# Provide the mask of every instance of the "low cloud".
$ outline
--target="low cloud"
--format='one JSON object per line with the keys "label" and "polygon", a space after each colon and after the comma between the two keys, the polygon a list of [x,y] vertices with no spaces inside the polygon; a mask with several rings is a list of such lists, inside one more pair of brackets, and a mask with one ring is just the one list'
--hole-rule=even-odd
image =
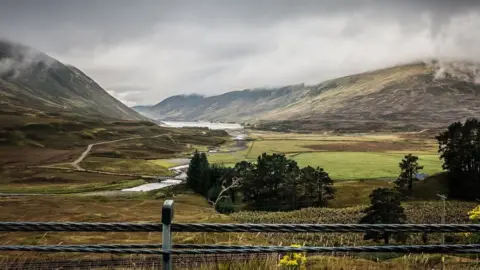
{"label": "low cloud", "polygon": [[53,59],[42,53],[32,48],[16,44],[13,44],[9,41],[0,38],[0,46],[5,46],[6,50],[2,50],[7,54],[0,58],[0,77],[16,78],[26,71],[32,67],[42,64],[46,69],[56,62]]}
{"label": "low cloud", "polygon": [[[250,1],[244,0],[228,6],[222,1],[206,1],[201,5],[194,1],[177,1],[173,2],[145,1],[135,6],[120,4],[110,12],[112,6],[98,3],[91,18],[74,21],[77,15],[64,16],[72,21],[47,28],[41,37],[35,33],[17,31],[16,36],[32,46],[36,46],[62,61],[77,66],[115,96],[129,105],[140,104],[154,104],[171,95],[195,93],[211,95],[239,89],[269,87],[303,83],[312,84],[340,76],[415,61],[435,58],[480,61],[480,38],[477,34],[480,27],[480,13],[476,2],[459,0],[453,5],[451,1],[389,1],[369,0],[347,1],[301,1],[294,6],[291,1]],[[132,25],[124,24],[128,20],[132,21]],[[65,7],[65,15],[70,10]],[[95,17],[96,13],[105,15]]]}

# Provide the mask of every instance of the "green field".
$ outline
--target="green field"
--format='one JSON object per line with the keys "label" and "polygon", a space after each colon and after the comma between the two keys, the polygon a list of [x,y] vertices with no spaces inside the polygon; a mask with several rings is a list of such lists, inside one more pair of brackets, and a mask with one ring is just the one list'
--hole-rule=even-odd
{"label": "green field", "polygon": [[311,166],[324,168],[334,180],[382,179],[393,179],[398,177],[399,171],[398,164],[404,156],[409,153],[419,156],[419,162],[424,168],[423,172],[430,174],[441,172],[442,163],[437,154],[435,141],[429,139],[410,137],[392,134],[356,136],[327,136],[311,134],[297,134],[258,132],[251,135],[257,139],[247,145],[248,149],[231,153],[214,153],[208,154],[208,158],[211,163],[221,164],[232,166],[237,162],[244,160],[255,163],[257,157],[263,153],[283,153],[297,161],[300,167]]}
{"label": "green field", "polygon": [[[293,159],[297,161],[300,167],[311,166],[315,167],[318,166],[323,167],[330,175],[334,179],[350,180],[359,179],[394,178],[399,175],[400,171],[398,164],[404,155],[402,154],[387,153],[333,152],[304,153],[294,156]],[[419,155],[419,162],[424,168],[424,172],[429,174],[441,172],[441,162],[437,155]]]}

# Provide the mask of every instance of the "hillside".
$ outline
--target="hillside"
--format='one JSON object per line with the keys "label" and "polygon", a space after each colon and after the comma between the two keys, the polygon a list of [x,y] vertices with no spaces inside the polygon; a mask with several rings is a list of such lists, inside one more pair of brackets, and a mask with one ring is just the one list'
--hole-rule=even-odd
{"label": "hillside", "polygon": [[446,126],[451,122],[474,116],[480,116],[480,101],[477,97],[480,93],[480,65],[463,61],[436,61],[420,62],[329,80],[316,85],[302,85],[289,86],[275,89],[248,90],[229,92],[218,96],[206,97],[196,95],[190,96],[173,96],[151,107],[135,107],[138,111],[159,120],[197,120],[232,121],[254,123],[257,127],[266,129],[344,131],[416,130]]}
{"label": "hillside", "polygon": [[3,40],[0,40],[0,112],[6,114],[43,114],[47,113],[76,114],[87,116],[94,116],[128,120],[142,120],[146,119],[111,96],[94,81],[77,68],[65,65],[45,54],[28,47]]}

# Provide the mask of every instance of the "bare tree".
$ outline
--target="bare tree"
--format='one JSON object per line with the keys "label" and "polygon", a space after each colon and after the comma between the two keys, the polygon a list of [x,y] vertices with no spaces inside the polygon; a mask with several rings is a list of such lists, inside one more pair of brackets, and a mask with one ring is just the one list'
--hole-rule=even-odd
{"label": "bare tree", "polygon": [[229,190],[233,188],[240,187],[241,185],[241,178],[235,177],[233,177],[231,183],[227,187],[226,183],[226,179],[225,178],[222,182],[221,187],[222,188],[214,202],[209,200],[209,201],[214,207],[222,198],[226,198],[228,196],[224,195],[224,193]]}

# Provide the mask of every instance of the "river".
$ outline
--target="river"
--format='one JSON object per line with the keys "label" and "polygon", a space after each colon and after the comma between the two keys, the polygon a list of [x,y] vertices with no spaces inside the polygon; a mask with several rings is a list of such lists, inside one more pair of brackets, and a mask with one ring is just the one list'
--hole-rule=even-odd
{"label": "river", "polygon": [[[241,141],[246,139],[246,135],[243,128],[240,124],[221,123],[205,122],[200,121],[198,122],[191,122],[169,121],[161,121],[165,124],[163,126],[173,127],[177,128],[188,127],[207,127],[214,130],[223,130],[227,131],[234,140]],[[140,192],[161,189],[170,186],[179,184],[186,179],[186,171],[188,168],[188,164],[186,164],[173,167],[168,169],[176,173],[175,178],[164,180],[158,183],[149,183],[145,184],[135,187],[121,190],[127,192]]]}

